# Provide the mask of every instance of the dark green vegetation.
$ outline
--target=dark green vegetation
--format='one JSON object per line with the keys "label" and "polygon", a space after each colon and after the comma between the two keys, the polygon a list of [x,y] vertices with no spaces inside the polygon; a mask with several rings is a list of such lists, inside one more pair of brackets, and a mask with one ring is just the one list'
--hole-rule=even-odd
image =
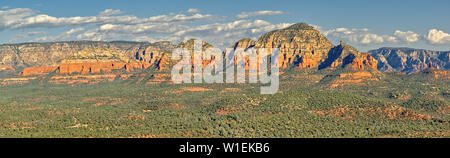
{"label": "dark green vegetation", "polygon": [[449,93],[449,79],[439,79],[423,74],[403,75],[383,74],[380,81],[373,81],[360,85],[348,85],[341,87],[331,88],[321,82],[324,73],[311,73],[306,72],[287,72],[281,76],[282,80],[279,93],[272,95],[259,95],[260,85],[254,84],[191,84],[173,85],[164,83],[152,85],[137,84],[132,81],[117,81],[110,83],[71,85],[59,85],[36,83],[0,87],[0,137],[445,137],[449,137],[450,130],[449,121]]}

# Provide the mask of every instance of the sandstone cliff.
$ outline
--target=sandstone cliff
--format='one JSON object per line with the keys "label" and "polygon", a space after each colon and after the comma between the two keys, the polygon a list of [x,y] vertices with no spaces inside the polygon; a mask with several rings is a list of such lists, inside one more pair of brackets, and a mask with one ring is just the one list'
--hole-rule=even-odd
{"label": "sandstone cliff", "polygon": [[303,69],[307,68],[312,69],[316,69],[335,68],[340,67],[344,68],[349,66],[354,70],[376,69],[377,61],[367,53],[359,53],[356,49],[341,42],[341,45],[335,46],[318,31],[311,26],[304,23],[299,23],[283,29],[272,31],[263,35],[256,41],[246,38],[240,40],[231,47],[236,48],[241,48],[246,49],[252,47],[256,49],[261,48],[279,48],[280,54],[280,67],[283,69],[293,66]]}
{"label": "sandstone cliff", "polygon": [[[35,43],[0,45],[0,61],[8,71],[23,67],[22,76],[47,75],[54,71],[61,76],[51,77],[54,82],[77,83],[87,83],[79,78],[93,78],[88,75],[100,76],[105,74],[110,76],[97,77],[94,81],[109,81],[114,80],[114,76],[125,79],[136,78],[139,82],[154,83],[165,81],[167,77],[157,77],[150,73],[120,74],[126,72],[148,69],[163,71],[169,71],[175,61],[171,61],[171,53],[174,48],[187,48],[194,56],[194,38],[175,46],[168,42],[147,43],[143,42],[93,42],[85,41],[67,42]],[[349,70],[336,75],[340,81],[334,81],[341,83],[360,82],[373,77],[372,73],[376,71],[377,61],[367,53],[361,53],[354,48],[342,42],[336,47],[323,36],[319,31],[304,23],[298,23],[284,29],[272,31],[261,36],[255,41],[249,38],[241,39],[230,48],[269,48],[280,48],[280,66],[283,70],[288,68],[318,70],[324,69],[333,71],[337,69]],[[205,50],[214,46],[202,41],[202,49],[201,56],[204,56]],[[202,67],[214,60],[214,58],[202,59]],[[245,65],[248,70],[248,58],[244,58]],[[65,77],[67,73],[77,77]],[[155,81],[149,81],[156,78],[160,78]]]}
{"label": "sandstone cliff", "polygon": [[63,60],[75,56],[76,54],[84,49],[102,48],[109,49],[115,49],[128,60],[140,59],[150,61],[154,59],[145,59],[151,56],[140,55],[153,52],[155,54],[168,53],[175,47],[169,42],[158,42],[154,43],[142,42],[131,42],[117,41],[111,42],[89,41],[72,41],[70,42],[59,42],[37,43],[9,44],[0,45],[0,62],[3,65],[8,65],[16,68],[23,67],[60,66],[59,65]]}
{"label": "sandstone cliff", "polygon": [[214,58],[212,57],[207,59],[203,59],[205,55],[206,50],[209,48],[213,48],[214,47],[210,44],[204,41],[200,41],[202,42],[198,44],[201,44],[201,54],[196,54],[194,46],[195,46],[195,43],[196,39],[191,39],[184,42],[180,42],[176,48],[185,48],[190,52],[191,58],[191,64],[193,69],[194,67],[194,56],[196,55],[200,55],[202,59],[202,67],[206,66],[207,64],[211,63],[211,62]]}
{"label": "sandstone cliff", "polygon": [[376,70],[377,68],[377,60],[371,56],[367,53],[361,53],[359,52],[354,48],[348,45],[341,41],[339,45],[334,47],[328,52],[327,59],[319,65],[318,69],[330,68],[335,68],[339,67],[346,68],[350,68],[353,70],[362,70],[369,69]]}

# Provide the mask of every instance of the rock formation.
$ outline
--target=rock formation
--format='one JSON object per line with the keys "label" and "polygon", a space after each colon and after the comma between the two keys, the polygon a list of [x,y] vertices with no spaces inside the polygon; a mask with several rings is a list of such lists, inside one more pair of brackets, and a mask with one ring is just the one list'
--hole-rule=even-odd
{"label": "rock formation", "polygon": [[54,66],[50,66],[48,67],[28,67],[23,70],[20,74],[21,76],[25,76],[40,75],[46,75],[56,70],[59,67]]}
{"label": "rock formation", "polygon": [[334,47],[329,51],[327,59],[326,59],[320,64],[318,68],[320,69],[329,68],[327,67],[334,68],[340,67],[345,68],[350,68],[353,70],[362,70],[369,69],[376,70],[377,66],[377,60],[371,56],[367,53],[361,53],[359,52],[354,48],[348,45],[341,41],[339,45]]}
{"label": "rock formation", "polygon": [[[74,56],[78,53],[83,50],[99,48],[109,49],[113,49],[120,53],[127,60],[135,60],[138,54],[144,52],[151,52],[161,54],[170,52],[175,47],[169,42],[158,42],[154,43],[142,42],[131,42],[115,41],[111,42],[89,41],[73,41],[71,42],[59,42],[37,43],[9,44],[0,45],[0,62],[3,65],[8,65],[16,68],[51,66],[58,66],[63,60]],[[142,58],[151,62],[152,59]]]}
{"label": "rock formation", "polygon": [[[165,53],[161,52],[156,53],[156,50],[160,50],[152,47],[148,47],[141,51],[138,50],[135,54],[135,59],[130,59],[126,56],[120,52],[120,50],[114,47],[109,48],[97,47],[87,47],[72,55],[63,59],[59,65],[55,66],[29,67],[25,68],[21,73],[22,76],[39,75],[44,75],[48,74],[53,71],[57,70],[58,74],[71,74],[76,73],[81,74],[113,72],[111,71],[114,70],[123,69],[129,72],[138,69],[145,69],[153,65],[159,70],[164,66],[161,65],[166,64],[166,60],[164,56]],[[152,50],[153,48],[155,52],[151,51],[151,54],[146,54],[146,50]]]}
{"label": "rock formation", "polygon": [[[194,56],[197,55],[194,48],[196,39],[191,39],[184,42],[180,42],[177,47],[178,48],[185,48],[190,52],[191,58],[191,64],[193,69],[194,67]],[[203,59],[205,55],[206,50],[209,48],[213,48],[213,46],[208,43],[204,41],[201,41],[201,46],[202,46],[201,50],[201,54],[200,55],[202,59],[202,67],[204,67],[208,64],[213,60],[213,58],[205,59]]]}
{"label": "rock formation", "polygon": [[8,72],[9,73],[17,71],[15,69],[15,68],[9,65],[0,65],[0,72]]}
{"label": "rock formation", "polygon": [[354,70],[376,69],[377,61],[367,53],[361,53],[352,47],[342,42],[339,46],[335,46],[328,40],[317,30],[310,26],[304,23],[299,23],[283,29],[272,31],[263,35],[256,41],[246,38],[240,40],[232,46],[234,49],[239,48],[246,49],[252,47],[256,49],[261,48],[265,48],[269,49],[274,48],[279,48],[280,54],[280,66],[283,70],[291,66],[295,66],[301,69],[309,68],[310,69],[318,69],[344,67],[350,66]]}
{"label": "rock formation", "polygon": [[378,65],[378,69],[383,72],[405,72],[409,74],[421,71],[429,67],[430,63],[434,67],[438,69],[446,70],[450,70],[450,51],[435,51],[419,49],[407,48],[391,48],[386,47],[373,50],[368,52],[379,61]]}
{"label": "rock formation", "polygon": [[[85,41],[65,42],[33,43],[0,45],[0,71],[8,71],[15,72],[15,68],[24,68],[20,75],[24,76],[47,75],[53,72],[57,73],[49,78],[51,83],[88,83],[106,81],[111,81],[117,78],[122,79],[128,79],[135,78],[140,81],[150,84],[159,83],[168,80],[168,76],[163,77],[150,73],[135,73],[139,70],[145,70],[170,71],[171,67],[175,61],[170,60],[174,48],[186,48],[194,57],[194,38],[175,46],[168,42],[158,42],[154,43],[142,42],[95,42]],[[275,30],[262,35],[255,41],[249,38],[243,38],[230,47],[235,49],[240,48],[246,49],[251,48],[265,48],[270,49],[279,48],[280,54],[279,58],[281,71],[291,68],[298,70],[306,69],[315,71],[338,72],[331,75],[333,79],[331,83],[337,86],[347,83],[358,83],[368,80],[374,80],[377,67],[377,60],[368,53],[361,53],[354,48],[342,42],[336,47],[316,29],[304,23],[298,23],[283,29]],[[201,56],[205,56],[205,51],[214,46],[202,41]],[[202,59],[202,67],[212,62],[215,58]],[[249,59],[244,57],[245,66],[248,70]],[[190,60],[193,68],[195,60]]]}
{"label": "rock formation", "polygon": [[63,60],[59,66],[59,74],[70,74],[75,73],[84,74],[93,73],[110,72],[114,69],[122,69],[127,64],[129,60],[121,54],[119,53],[117,49],[111,48],[103,48],[100,47],[96,48],[86,48]]}

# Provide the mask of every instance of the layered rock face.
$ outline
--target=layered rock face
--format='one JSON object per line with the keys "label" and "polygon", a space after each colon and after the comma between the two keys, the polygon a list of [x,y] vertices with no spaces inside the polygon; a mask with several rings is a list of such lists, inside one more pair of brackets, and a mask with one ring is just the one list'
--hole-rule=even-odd
{"label": "layered rock face", "polygon": [[367,53],[361,53],[352,47],[342,42],[339,46],[335,46],[320,33],[311,26],[304,23],[298,23],[284,29],[276,30],[262,35],[256,42],[248,38],[239,40],[233,47],[234,49],[239,48],[246,49],[252,47],[256,49],[261,48],[265,48],[269,49],[274,48],[279,48],[280,54],[280,66],[283,70],[291,66],[295,66],[301,69],[309,68],[316,69],[346,67],[350,65],[353,70],[359,70],[372,69],[376,70],[377,61]]}
{"label": "layered rock face", "polygon": [[338,74],[336,78],[330,82],[329,86],[332,87],[336,87],[345,85],[350,84],[365,84],[365,82],[370,81],[377,81],[378,79],[374,77],[372,73],[365,71],[360,71],[358,72],[348,73],[344,73]]}
{"label": "layered rock face", "polygon": [[[109,49],[114,49],[129,60],[136,60],[136,53],[141,53],[145,50],[147,52],[152,52],[161,54],[163,52],[169,52],[175,47],[169,42],[158,42],[154,43],[142,42],[124,42],[120,41],[112,42],[83,41],[74,41],[72,42],[60,42],[38,43],[10,44],[0,45],[0,63],[18,68],[19,67],[27,67],[34,66],[32,67],[51,66],[58,66],[61,62],[63,60],[73,56],[84,49],[102,48]],[[143,59],[150,61],[153,59],[147,59],[144,57]]]}
{"label": "layered rock face", "polygon": [[[136,52],[131,55],[131,58],[119,48],[112,46],[100,46],[96,47],[92,46],[88,46],[69,56],[63,54],[63,58],[58,63],[48,62],[45,57],[42,57],[43,62],[36,65],[42,65],[46,63],[48,65],[36,67],[36,66],[23,68],[25,69],[19,74],[23,76],[40,75],[45,75],[56,70],[60,74],[68,74],[77,73],[81,74],[111,72],[116,69],[124,69],[127,71],[133,71],[136,69],[145,69],[155,64],[156,69],[161,70],[167,67],[167,58],[162,50],[159,47],[145,46],[133,48]],[[6,65],[4,67],[10,69],[15,69],[11,65]],[[112,45],[120,45],[117,43],[108,43]],[[122,48],[127,48],[129,47],[121,45]],[[77,50],[77,48],[72,48],[73,50]],[[58,46],[59,43],[53,44]],[[135,44],[134,42],[129,44]]]}
{"label": "layered rock face", "polygon": [[152,58],[145,58],[141,57],[139,58],[146,61],[131,61],[117,50],[118,49],[112,48],[107,49],[99,47],[100,48],[86,48],[70,57],[62,61],[59,67],[59,74],[68,74],[77,73],[81,74],[96,73],[107,73],[113,70],[118,69],[125,69],[128,71],[132,71],[135,69],[145,69],[151,65]]}
{"label": "layered rock face", "polygon": [[50,66],[48,67],[29,67],[24,69],[20,74],[21,76],[25,76],[42,75],[46,75],[54,71],[59,68],[56,66]]}
{"label": "layered rock face", "polygon": [[450,71],[446,70],[440,70],[432,65],[432,63],[429,63],[427,68],[421,71],[421,73],[433,76],[435,78],[437,78],[450,79]]}
{"label": "layered rock face", "polygon": [[319,69],[322,69],[330,67],[331,68],[335,68],[339,67],[346,68],[350,68],[353,70],[364,70],[369,69],[376,70],[377,68],[377,60],[371,56],[367,53],[361,53],[359,52],[354,48],[348,45],[341,41],[339,45],[330,49],[327,59],[322,62],[319,66]]}
{"label": "layered rock face", "polygon": [[200,41],[202,42],[198,44],[201,44],[201,54],[195,54],[198,52],[195,52],[195,43],[196,39],[191,39],[185,42],[180,42],[177,47],[178,48],[185,48],[190,52],[191,58],[191,64],[193,69],[194,67],[195,62],[194,60],[194,56],[199,55],[201,56],[202,60],[202,68],[206,66],[207,64],[211,63],[212,60],[214,60],[214,57],[212,57],[208,59],[203,59],[205,55],[206,50],[209,48],[213,48],[213,46],[208,43],[204,41]]}
{"label": "layered rock face", "polygon": [[320,32],[316,30],[311,26],[304,23],[298,23],[284,29],[272,31],[261,36],[255,44],[255,48],[279,48],[280,58],[280,66],[283,68],[287,68],[291,64],[295,62],[295,65],[302,69],[303,68],[312,68],[317,67],[321,59],[325,58],[328,52],[334,45],[324,37]]}
{"label": "layered rock face", "polygon": [[[73,83],[86,83],[86,80],[92,80],[96,82],[113,80],[117,77],[126,79],[131,78],[136,78],[140,81],[144,81],[148,83],[166,81],[168,77],[161,77],[156,81],[148,81],[149,78],[158,78],[152,74],[142,73],[136,76],[132,73],[120,74],[123,72],[114,70],[124,70],[128,72],[144,69],[153,68],[160,71],[170,70],[173,62],[178,62],[171,60],[171,55],[174,48],[186,48],[190,52],[192,57],[199,54],[194,53],[195,40],[192,39],[175,46],[168,42],[147,43],[143,42],[89,42],[85,41],[73,42],[36,43],[9,45],[0,45],[0,63],[9,67],[4,68],[8,70],[20,67],[26,68],[21,72],[21,76],[47,75],[53,71],[61,75],[51,76],[52,82]],[[231,47],[235,49],[240,48],[246,49],[251,48],[266,48],[270,50],[274,48],[279,48],[280,52],[280,68],[285,69],[291,67],[295,67],[299,69],[311,69],[315,70],[344,68],[356,72],[370,70],[376,70],[377,62],[374,58],[367,53],[361,53],[352,47],[342,42],[339,46],[335,46],[311,26],[303,23],[299,23],[284,29],[277,30],[264,34],[255,41],[249,38],[241,39]],[[205,56],[205,51],[213,46],[205,42],[201,42],[201,56]],[[201,66],[204,67],[213,61],[214,57],[208,59],[202,59]],[[350,74],[340,78],[350,78],[355,75],[357,79],[362,74]],[[243,63],[248,71],[249,64],[248,56]],[[193,57],[191,61],[192,68],[195,68]],[[371,77],[366,75],[362,75],[362,79]],[[236,59],[234,57],[235,63],[242,63]]]}
{"label": "layered rock face", "polygon": [[450,51],[435,51],[419,49],[407,48],[385,48],[387,47],[369,51],[369,53],[379,61],[378,69],[383,72],[404,72],[408,74],[418,72],[430,67],[429,65],[438,69],[446,70],[450,70]]}

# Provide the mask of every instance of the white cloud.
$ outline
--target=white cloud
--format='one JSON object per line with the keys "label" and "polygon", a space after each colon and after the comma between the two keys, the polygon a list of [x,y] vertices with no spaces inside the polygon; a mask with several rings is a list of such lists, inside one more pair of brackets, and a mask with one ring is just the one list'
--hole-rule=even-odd
{"label": "white cloud", "polygon": [[0,31],[8,28],[11,24],[15,23],[21,19],[23,19],[23,18],[31,15],[34,13],[31,9],[27,8],[17,8],[13,9],[5,10],[0,10]]}
{"label": "white cloud", "polygon": [[[174,43],[192,38],[200,39],[220,48],[224,48],[230,46],[239,39],[248,37],[255,39],[264,33],[277,29],[285,28],[293,24],[291,23],[281,23],[277,24],[262,20],[249,20],[244,18],[259,16],[285,14],[281,11],[269,11],[243,12],[234,18],[221,18],[208,14],[200,14],[198,9],[192,8],[188,9],[186,14],[167,14],[145,17],[137,17],[133,15],[124,15],[121,10],[109,9],[104,10],[93,16],[57,17],[44,14],[37,14],[36,11],[26,8],[0,9],[0,31],[9,30],[21,30],[47,28],[67,28],[67,32],[61,32],[53,36],[45,36],[37,37],[45,32],[32,32],[17,34],[12,40],[20,40],[24,41],[31,37],[38,36],[33,40],[38,42],[64,40],[93,40],[97,41],[116,40],[150,41],[150,42],[163,41],[170,41]],[[322,30],[322,26],[312,25],[315,28],[319,30],[330,40],[335,42],[342,40],[352,44],[368,45],[374,44],[410,43],[422,41],[428,41],[429,44],[450,44],[450,35],[441,30],[431,29],[426,36],[421,35],[412,31],[406,31],[396,30],[391,34],[377,34],[372,32],[367,28],[337,28],[329,30]],[[193,23],[198,21],[207,21],[210,23]],[[210,22],[215,20],[215,24]]]}
{"label": "white cloud", "polygon": [[119,10],[107,9],[101,12],[100,12],[98,16],[92,16],[82,17],[78,16],[74,17],[54,17],[49,15],[43,14],[35,15],[31,9],[25,8],[18,8],[4,11],[0,11],[0,30],[8,29],[39,28],[64,27],[81,26],[92,25],[115,24],[122,24],[126,25],[143,24],[170,23],[180,23],[189,22],[197,20],[208,20],[213,19],[213,16],[208,14],[198,14],[198,13],[190,15],[180,14],[174,14],[153,16],[145,18],[139,18],[133,15],[128,15],[116,16],[116,14],[120,14],[122,12]]}
{"label": "white cloud", "polygon": [[103,16],[108,16],[120,14],[123,12],[121,10],[107,9],[103,11],[98,15]]}
{"label": "white cloud", "polygon": [[177,37],[171,37],[163,36],[152,38],[154,37],[143,36],[139,36],[137,37],[136,37],[132,39],[133,41],[144,42],[150,42],[167,41],[178,41],[181,39]]}
{"label": "white cloud", "polygon": [[398,30],[394,31],[393,35],[381,35],[373,33],[368,29],[366,28],[357,29],[355,28],[351,29],[347,28],[337,28],[335,29],[327,30],[323,32],[324,35],[332,40],[342,40],[351,43],[367,45],[370,44],[374,44],[397,43],[407,43],[418,42],[420,39],[420,35],[414,32],[410,31],[406,31],[406,32]]}
{"label": "white cloud", "polygon": [[195,8],[189,8],[188,11],[190,13],[195,13],[199,12],[199,10]]}
{"label": "white cloud", "polygon": [[420,35],[416,33],[411,31],[403,32],[399,30],[396,30],[394,33],[394,35],[395,39],[403,42],[410,43],[419,41],[420,37]]}
{"label": "white cloud", "polygon": [[346,41],[350,43],[369,44],[378,43],[382,43],[385,41],[384,37],[376,34],[371,33],[367,28],[359,29],[338,28],[334,29],[328,30],[322,33],[328,38]]}
{"label": "white cloud", "polygon": [[136,41],[148,41],[152,42],[159,41],[170,41],[176,43],[181,41],[179,40],[187,40],[191,38],[195,38],[201,40],[206,41],[219,48],[224,48],[232,45],[233,43],[242,38],[249,37],[255,38],[264,33],[272,30],[286,27],[292,24],[287,23],[277,24],[273,24],[266,21],[260,20],[249,21],[245,20],[239,20],[226,23],[216,23],[190,27],[182,25],[165,23],[166,24],[150,25],[125,25],[105,24],[96,29],[90,30],[78,35],[76,39],[85,40],[109,40],[119,38],[127,38]]}
{"label": "white cloud", "polygon": [[434,29],[430,29],[428,32],[427,36],[425,37],[427,41],[431,44],[450,44],[450,34],[446,33],[441,30]]}
{"label": "white cloud", "polygon": [[83,28],[74,28],[66,32],[66,34],[70,35],[86,30]]}
{"label": "white cloud", "polygon": [[263,11],[249,12],[243,12],[237,15],[236,17],[239,18],[246,18],[256,16],[264,16],[277,15],[284,14],[284,12],[280,11],[272,11],[267,10]]}
{"label": "white cloud", "polygon": [[37,42],[52,41],[57,41],[71,39],[73,36],[75,34],[85,30],[84,28],[74,28],[62,33],[56,36],[45,36],[37,38],[31,41]]}
{"label": "white cloud", "polygon": [[203,25],[182,30],[173,34],[176,36],[186,40],[192,38],[194,38],[208,42],[219,48],[225,48],[231,46],[235,42],[242,38],[249,37],[255,39],[262,34],[273,30],[278,29],[284,28],[291,25],[287,23],[275,24],[262,20],[256,20],[252,21],[244,20],[239,20],[226,23],[219,23]]}
{"label": "white cloud", "polygon": [[10,42],[14,42],[23,40],[27,40],[29,38],[33,36],[42,35],[40,34],[45,34],[45,32],[41,31],[34,31],[36,32],[32,32],[22,33],[18,34],[8,40]]}

